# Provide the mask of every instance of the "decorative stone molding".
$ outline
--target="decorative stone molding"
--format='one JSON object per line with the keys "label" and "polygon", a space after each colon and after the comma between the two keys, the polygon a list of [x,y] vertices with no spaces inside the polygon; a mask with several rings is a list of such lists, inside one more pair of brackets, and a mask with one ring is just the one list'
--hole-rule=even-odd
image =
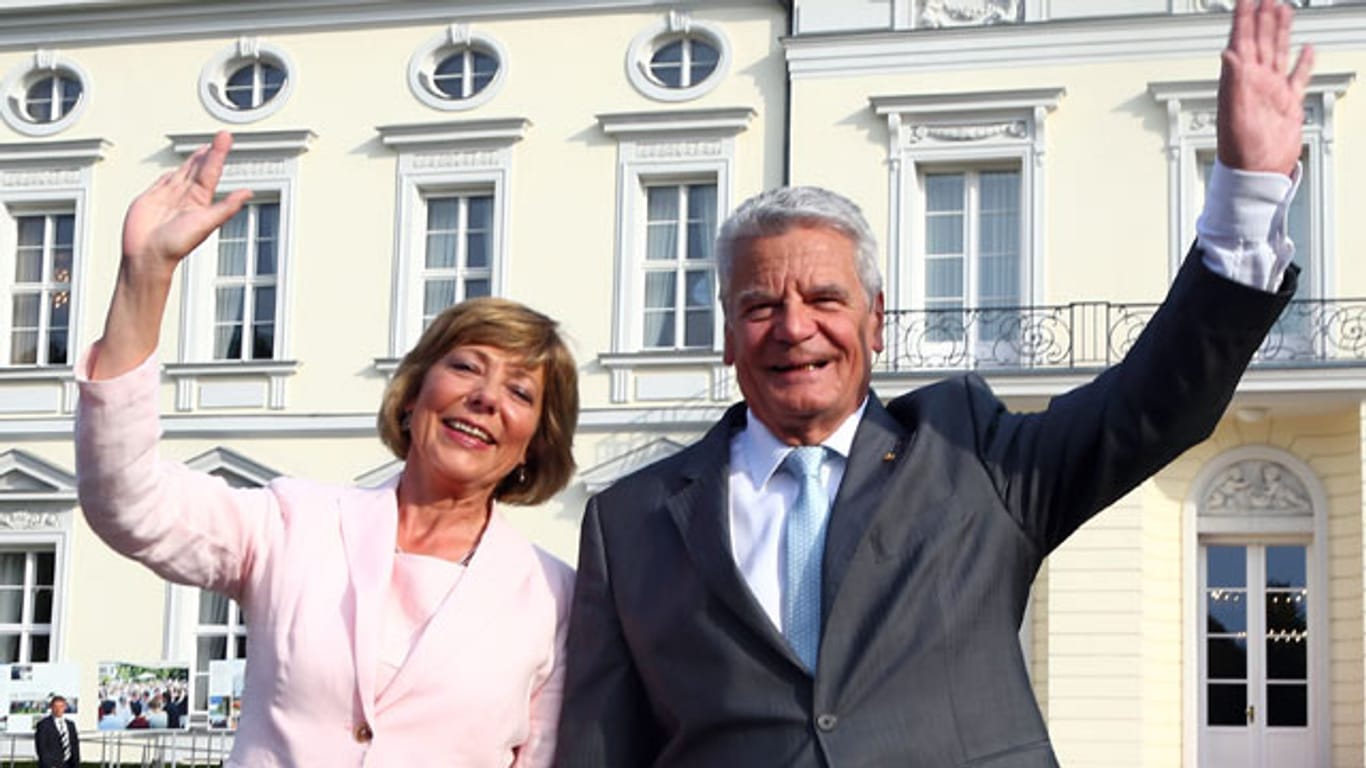
{"label": "decorative stone molding", "polygon": [[25,531],[48,530],[58,530],[62,529],[60,516],[53,512],[34,512],[26,510],[8,510],[0,512],[0,530]]}
{"label": "decorative stone molding", "polygon": [[1202,513],[1216,515],[1313,515],[1313,510],[1309,493],[1304,484],[1293,472],[1279,462],[1262,459],[1246,459],[1228,467],[1211,482],[1202,504]]}
{"label": "decorative stone molding", "polygon": [[958,142],[956,143],[983,141],[998,138],[1022,139],[1029,137],[1029,128],[1026,122],[1018,120],[991,124],[939,125],[928,125],[922,124],[909,127],[907,131],[907,143],[920,143],[928,141]]}
{"label": "decorative stone molding", "polygon": [[1023,5],[1019,0],[919,0],[915,26],[925,28],[967,27],[1020,22],[1024,20]]}

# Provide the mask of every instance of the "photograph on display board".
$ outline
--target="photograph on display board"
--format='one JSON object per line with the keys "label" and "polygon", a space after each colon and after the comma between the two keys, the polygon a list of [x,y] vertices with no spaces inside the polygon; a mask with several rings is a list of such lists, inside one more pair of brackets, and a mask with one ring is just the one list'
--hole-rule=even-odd
{"label": "photograph on display board", "polygon": [[236,730],[240,716],[241,701],[244,682],[245,659],[209,661],[208,696],[208,725],[211,730]]}
{"label": "photograph on display board", "polygon": [[98,664],[98,696],[99,708],[96,726],[100,731],[143,730],[175,730],[188,728],[189,664],[166,662],[141,663],[117,661],[105,661]]}
{"label": "photograph on display board", "polygon": [[0,715],[3,719],[5,731],[11,733],[32,733],[38,721],[48,713],[49,703],[54,696],[62,696],[67,702],[67,716],[75,716],[79,710],[79,666],[71,663],[0,664]]}

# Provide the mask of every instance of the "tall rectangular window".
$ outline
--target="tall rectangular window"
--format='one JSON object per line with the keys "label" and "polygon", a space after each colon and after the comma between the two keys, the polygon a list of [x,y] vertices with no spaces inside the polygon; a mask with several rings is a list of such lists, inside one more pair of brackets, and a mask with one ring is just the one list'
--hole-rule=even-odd
{"label": "tall rectangular window", "polygon": [[45,662],[51,660],[51,646],[56,558],[54,548],[38,546],[24,549],[8,548],[0,551],[0,663]]}
{"label": "tall rectangular window", "polygon": [[15,267],[11,289],[11,322],[9,363],[13,365],[66,365],[69,360],[70,319],[75,220],[74,213],[38,213],[18,216],[13,217],[16,226]]}
{"label": "tall rectangular window", "polygon": [[644,267],[643,346],[652,349],[709,349],[713,347],[715,331],[714,243],[717,223],[717,187],[715,183],[652,185],[646,187],[646,242]]}
{"label": "tall rectangular window", "polygon": [[249,203],[220,228],[214,284],[213,360],[269,360],[275,358],[278,315],[278,282],[280,235],[280,205],[278,201]]}
{"label": "tall rectangular window", "polygon": [[1003,339],[1013,325],[1005,309],[1021,305],[1021,177],[1018,169],[929,172],[924,176],[925,202],[924,306],[929,310],[957,310],[931,322],[937,341],[957,341],[972,327],[978,340]]}
{"label": "tall rectangular window", "polygon": [[426,328],[438,313],[464,299],[487,296],[491,294],[494,205],[493,194],[474,194],[441,194],[426,196],[425,256],[421,274],[422,296],[422,329]]}
{"label": "tall rectangular window", "polygon": [[200,590],[195,642],[195,663],[192,682],[193,696],[193,713],[206,715],[208,707],[209,675],[210,661],[245,658],[247,649],[246,626],[240,606],[228,597],[208,590]]}

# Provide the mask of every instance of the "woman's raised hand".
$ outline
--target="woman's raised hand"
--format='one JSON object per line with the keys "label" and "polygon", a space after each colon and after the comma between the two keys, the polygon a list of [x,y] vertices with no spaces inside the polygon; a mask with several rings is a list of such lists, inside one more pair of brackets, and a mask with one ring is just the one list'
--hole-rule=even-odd
{"label": "woman's raised hand", "polygon": [[124,221],[122,251],[126,266],[141,269],[173,271],[175,266],[210,234],[233,216],[251,195],[249,190],[236,190],[215,202],[215,191],[233,140],[228,132],[218,132],[209,145],[199,148],[178,168],[162,176],[130,204]]}
{"label": "woman's raised hand", "polygon": [[124,220],[121,263],[102,338],[95,343],[88,364],[88,374],[93,380],[112,378],[137,367],[153,353],[158,345],[161,322],[176,265],[210,234],[236,214],[251,195],[249,190],[237,190],[214,202],[215,191],[233,140],[227,132],[219,132],[209,145],[196,150],[178,169],[165,174],[132,202]]}

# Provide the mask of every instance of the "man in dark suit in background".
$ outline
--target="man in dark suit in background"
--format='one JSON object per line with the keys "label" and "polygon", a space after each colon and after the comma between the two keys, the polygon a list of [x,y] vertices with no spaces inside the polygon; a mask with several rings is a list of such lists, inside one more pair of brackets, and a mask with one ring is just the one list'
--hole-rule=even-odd
{"label": "man in dark suit in background", "polygon": [[883,302],[873,237],[856,206],[836,194],[812,188],[778,189],[745,202],[720,229],[717,258],[727,363],[733,364],[744,398],[698,444],[624,479],[589,501],[583,524],[557,764],[565,768],[638,768],[642,766],[1054,766],[1056,762],[1016,635],[1041,560],[1081,524],[1204,437],[1217,424],[1243,370],[1295,287],[1283,215],[1300,151],[1302,108],[1313,52],[1289,66],[1289,7],[1239,0],[1221,77],[1216,167],[1197,243],[1160,308],[1122,363],[1035,414],[1010,414],[976,375],[953,378],[882,404],[869,390],[872,355],[882,349]]}
{"label": "man in dark suit in background", "polygon": [[39,720],[35,730],[35,751],[39,768],[78,768],[80,761],[79,737],[74,722],[66,718],[67,700],[59,695],[52,697],[50,704],[50,714]]}

